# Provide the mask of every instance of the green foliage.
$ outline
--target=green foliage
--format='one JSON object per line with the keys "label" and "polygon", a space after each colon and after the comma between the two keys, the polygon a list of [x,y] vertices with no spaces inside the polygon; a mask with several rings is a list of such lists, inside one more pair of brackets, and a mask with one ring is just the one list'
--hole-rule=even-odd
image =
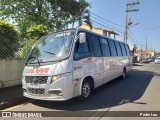
{"label": "green foliage", "polygon": [[54,16],[54,12],[51,8],[51,7],[50,3],[45,0],[25,0],[27,1],[21,0],[10,0],[10,2],[3,0],[2,1],[2,9],[0,12],[0,16],[2,16],[2,18],[8,20],[12,20],[16,24],[18,29],[20,32],[20,39],[22,44],[23,42],[23,48],[21,48],[21,52],[19,54],[21,53],[22,58],[26,57],[27,53],[29,53],[30,50],[32,45],[41,37],[44,35],[56,30],[56,28]]}
{"label": "green foliage", "polygon": [[79,26],[83,21],[87,23],[87,24],[91,24],[90,19],[88,19],[89,15],[89,10],[88,12],[87,8],[90,7],[89,3],[84,0],[78,0],[80,1],[74,0],[25,0],[27,1],[21,0],[10,0],[10,2],[9,2],[6,0],[2,0],[2,3],[0,15],[4,19],[11,19],[17,24],[22,35],[22,38],[26,37],[26,33],[28,28],[32,24],[38,25],[41,24],[45,25],[48,29],[48,31],[55,31],[63,29],[68,27],[68,24],[73,23],[73,24],[77,21],[79,22]]}
{"label": "green foliage", "polygon": [[0,58],[4,58],[13,57],[15,52],[18,50],[19,42],[19,34],[18,32],[13,25],[6,22],[0,19]]}
{"label": "green foliage", "polygon": [[47,31],[47,26],[46,26],[42,24],[36,25],[34,24],[30,26],[27,30],[27,36],[28,34],[27,38],[32,39],[38,39],[42,36],[46,35],[48,30]]}
{"label": "green foliage", "polygon": [[74,0],[46,0],[49,1],[51,3],[53,11],[57,11],[57,16],[64,16],[63,20],[64,19],[65,20],[64,23],[64,28],[66,24],[67,25],[69,24],[67,23],[72,23],[72,27],[73,27],[75,22],[78,21],[79,25],[81,25],[83,21],[84,22],[90,26],[91,28],[92,26],[92,24],[90,18],[90,11],[86,8],[91,7],[89,3],[84,0],[78,0],[80,1]]}
{"label": "green foliage", "polygon": [[20,34],[19,38],[23,44],[22,53],[24,54],[21,56],[26,56],[26,55],[29,51],[31,49],[30,45],[31,47],[38,39],[44,35],[51,33],[49,32],[59,31],[68,28],[68,26],[71,22],[74,25],[75,22],[79,22],[79,26],[83,22],[87,23],[87,24],[91,25],[90,17],[89,15],[89,11],[86,9],[91,6],[84,0],[78,0],[80,1],[74,0],[24,0],[10,0],[8,3],[8,0],[1,0],[1,7],[0,14],[1,18],[7,20],[11,21],[15,23]]}
{"label": "green foliage", "polygon": [[21,0],[10,0],[10,2],[3,0],[2,3],[2,12],[1,10],[0,14],[4,19],[8,19],[9,18],[15,21],[15,23],[17,23],[19,29],[22,35],[22,37],[26,37],[27,29],[33,24],[37,25],[42,24],[46,26],[47,26],[49,31],[54,31],[54,26],[53,11],[51,9],[50,3],[49,3],[45,0],[25,0],[27,1]]}
{"label": "green foliage", "polygon": [[28,54],[32,47],[36,42],[37,40],[48,33],[48,31],[47,26],[43,25],[44,24],[36,25],[35,24],[31,25],[29,28],[28,26],[27,33],[27,38],[25,42],[26,42],[26,46],[24,46],[22,50],[23,54],[29,55]]}

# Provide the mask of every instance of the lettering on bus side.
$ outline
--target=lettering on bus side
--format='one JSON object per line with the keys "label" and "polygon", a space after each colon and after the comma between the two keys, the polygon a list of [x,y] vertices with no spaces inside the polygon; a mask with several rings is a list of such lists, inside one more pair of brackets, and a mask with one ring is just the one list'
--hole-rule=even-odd
{"label": "lettering on bus side", "polygon": [[92,61],[92,59],[85,59],[84,58],[83,63],[91,63]]}

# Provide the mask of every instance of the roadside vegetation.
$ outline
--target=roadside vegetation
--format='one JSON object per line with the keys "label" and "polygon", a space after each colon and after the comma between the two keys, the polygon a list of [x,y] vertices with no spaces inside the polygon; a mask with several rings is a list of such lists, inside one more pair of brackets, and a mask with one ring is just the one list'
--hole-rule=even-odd
{"label": "roadside vegetation", "polygon": [[[21,0],[10,0],[10,2],[6,1],[7,0],[2,0],[1,3],[1,8],[0,13],[1,19],[2,19],[11,23],[16,26],[15,27],[19,34],[15,36],[19,38],[18,39],[20,47],[19,49],[15,48],[13,52],[17,55],[18,54],[20,59],[21,58],[26,58],[34,43],[41,37],[52,32],[58,31],[69,28],[69,26],[74,27],[77,22],[79,26],[83,23],[85,23],[92,27],[92,24],[90,20],[90,11],[88,10],[91,6],[89,3],[84,0],[32,0],[25,0],[27,1]],[[14,40],[9,40],[9,41],[11,45],[11,41],[17,41],[17,38]],[[4,36],[3,41],[6,41],[7,37],[5,38]],[[12,50],[11,48],[6,48],[10,50],[7,51]],[[14,54],[11,55],[12,58]]]}

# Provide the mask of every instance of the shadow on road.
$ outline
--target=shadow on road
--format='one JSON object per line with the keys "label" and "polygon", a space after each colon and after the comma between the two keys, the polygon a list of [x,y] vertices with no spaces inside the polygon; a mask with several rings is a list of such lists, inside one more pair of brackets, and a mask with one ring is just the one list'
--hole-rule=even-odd
{"label": "shadow on road", "polygon": [[15,105],[23,103],[29,100],[29,99],[23,96],[22,89],[22,85],[17,85],[15,86],[3,88],[0,88],[0,110],[2,110],[10,107]]}
{"label": "shadow on road", "polygon": [[153,76],[153,73],[151,72],[145,71],[133,70],[129,72],[126,79],[124,80],[122,80],[116,79],[100,87],[95,90],[93,95],[88,101],[84,102],[80,102],[76,101],[73,99],[66,101],[62,102],[46,101],[41,101],[37,100],[32,102],[32,104],[46,108],[51,109],[73,111],[88,110],[103,109],[112,107],[117,106],[128,103],[142,104],[144,105],[148,103],[140,103],[134,102],[137,100],[142,97]]}

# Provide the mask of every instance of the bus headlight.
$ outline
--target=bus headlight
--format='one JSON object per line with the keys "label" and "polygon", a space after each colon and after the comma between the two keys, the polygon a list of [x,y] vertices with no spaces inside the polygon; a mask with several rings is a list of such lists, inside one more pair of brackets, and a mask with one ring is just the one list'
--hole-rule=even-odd
{"label": "bus headlight", "polygon": [[55,75],[57,76],[52,76],[51,80],[51,84],[52,83],[60,79],[61,78],[66,77],[70,74],[68,73],[64,73],[66,74]]}

